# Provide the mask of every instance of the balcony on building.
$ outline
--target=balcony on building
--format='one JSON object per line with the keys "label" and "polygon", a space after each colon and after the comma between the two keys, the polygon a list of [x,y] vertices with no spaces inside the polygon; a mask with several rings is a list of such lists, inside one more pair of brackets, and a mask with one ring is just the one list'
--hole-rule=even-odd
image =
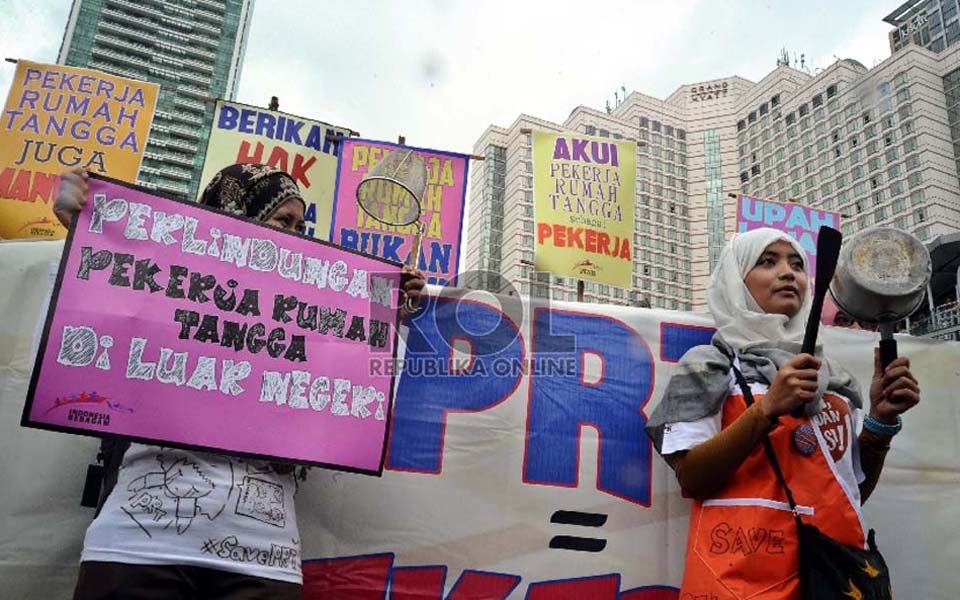
{"label": "balcony on building", "polygon": [[204,22],[194,22],[193,25],[194,28],[201,30],[213,36],[218,39],[221,35],[222,31],[220,27],[214,26]]}
{"label": "balcony on building", "polygon": [[206,106],[204,103],[195,101],[181,96],[177,96],[174,101],[174,103],[178,108],[182,108],[199,112],[202,114],[206,112]]}
{"label": "balcony on building", "polygon": [[142,35],[150,32],[156,29],[156,26],[148,20],[134,16],[122,11],[114,10],[110,8],[105,8],[102,13],[103,16],[119,21],[125,24],[133,26],[135,35]]}
{"label": "balcony on building", "polygon": [[204,86],[209,88],[212,82],[211,78],[192,73],[188,71],[181,72],[180,78],[188,82]]}
{"label": "balcony on building", "polygon": [[169,128],[171,133],[185,138],[191,140],[199,141],[201,137],[199,130],[196,128],[186,127],[178,125],[174,125]]}
{"label": "balcony on building", "polygon": [[90,68],[112,74],[133,79],[142,80],[148,79],[144,73],[123,68],[115,64],[96,60],[91,60],[89,64]]}
{"label": "balcony on building", "polygon": [[207,62],[198,61],[191,59],[185,59],[181,62],[183,62],[184,66],[208,73],[212,76],[214,70],[213,65]]}
{"label": "balcony on building", "polygon": [[205,90],[184,84],[181,84],[176,87],[178,93],[186,94],[195,98],[202,100],[206,100],[209,98],[209,94],[208,90]]}
{"label": "balcony on building", "polygon": [[224,2],[217,0],[194,0],[197,5],[215,9],[219,14],[223,15],[226,11],[226,7]]}
{"label": "balcony on building", "polygon": [[222,15],[217,15],[217,14],[201,9],[197,8],[193,11],[196,18],[204,19],[214,24],[219,25],[223,23],[223,19]]}
{"label": "balcony on building", "polygon": [[127,52],[136,53],[142,56],[151,57],[156,53],[155,49],[144,44],[133,42],[109,35],[99,33],[94,36],[94,43],[101,44]]}
{"label": "balcony on building", "polygon": [[164,182],[158,182],[154,185],[156,190],[185,198],[189,192],[189,186],[180,186],[171,184]]}
{"label": "balcony on building", "polygon": [[160,11],[150,8],[142,3],[129,2],[128,0],[107,0],[107,6],[120,7],[121,10],[140,15],[151,16],[157,18],[161,18],[165,15]]}
{"label": "balcony on building", "polygon": [[219,46],[219,39],[213,39],[205,35],[201,35],[194,33],[192,33],[187,36],[195,42],[199,42],[216,50]]}
{"label": "balcony on building", "polygon": [[166,142],[168,146],[181,149],[191,153],[196,153],[198,149],[197,145],[186,142],[181,140],[171,139]]}
{"label": "balcony on building", "polygon": [[187,53],[206,58],[213,62],[216,58],[216,54],[202,49],[192,45],[185,45],[181,48]]}
{"label": "balcony on building", "polygon": [[[182,166],[188,168],[193,168],[194,164],[193,160],[184,156],[179,155],[175,153],[167,153],[161,154],[148,151],[144,153],[145,160],[146,158],[159,163],[170,163]],[[151,140],[151,142],[155,142],[155,140]]]}

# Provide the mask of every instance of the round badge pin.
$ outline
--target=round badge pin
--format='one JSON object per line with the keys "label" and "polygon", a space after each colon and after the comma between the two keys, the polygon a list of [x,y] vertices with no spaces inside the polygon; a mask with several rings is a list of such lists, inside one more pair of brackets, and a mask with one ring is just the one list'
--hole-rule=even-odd
{"label": "round badge pin", "polygon": [[813,428],[810,424],[804,423],[797,426],[792,433],[792,440],[795,450],[805,457],[809,457],[816,451],[818,444],[816,434]]}

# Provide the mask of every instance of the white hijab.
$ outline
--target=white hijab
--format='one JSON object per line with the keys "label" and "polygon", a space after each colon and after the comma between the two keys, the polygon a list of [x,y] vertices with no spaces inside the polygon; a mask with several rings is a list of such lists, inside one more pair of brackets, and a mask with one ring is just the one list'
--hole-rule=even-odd
{"label": "white hijab", "polygon": [[811,289],[814,282],[809,281],[799,312],[791,318],[784,315],[764,313],[744,283],[744,279],[768,246],[778,241],[785,241],[791,244],[803,260],[805,272],[809,273],[806,254],[797,241],[784,232],[769,228],[761,228],[748,232],[734,235],[724,247],[710,281],[707,294],[708,305],[722,338],[739,353],[753,346],[776,345],[783,342],[801,345],[812,301]]}

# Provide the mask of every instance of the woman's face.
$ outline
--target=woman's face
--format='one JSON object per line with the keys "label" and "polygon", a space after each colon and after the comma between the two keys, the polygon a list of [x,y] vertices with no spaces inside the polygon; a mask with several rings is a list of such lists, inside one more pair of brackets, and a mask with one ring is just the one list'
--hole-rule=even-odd
{"label": "woman's face", "polygon": [[304,206],[303,202],[296,198],[289,198],[278,206],[265,221],[267,225],[297,233],[303,233],[304,229]]}
{"label": "woman's face", "polygon": [[799,312],[808,287],[808,277],[803,267],[803,260],[791,244],[785,241],[778,241],[767,246],[755,265],[748,273],[743,281],[757,303],[764,312],[785,315],[791,318]]}

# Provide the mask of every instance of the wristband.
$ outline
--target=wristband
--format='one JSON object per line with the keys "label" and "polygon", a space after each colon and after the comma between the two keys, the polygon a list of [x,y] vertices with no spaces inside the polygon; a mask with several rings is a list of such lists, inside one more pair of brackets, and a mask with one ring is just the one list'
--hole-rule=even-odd
{"label": "wristband", "polygon": [[894,425],[884,423],[874,418],[870,415],[867,415],[864,419],[863,425],[864,429],[878,435],[891,437],[899,433],[902,428],[902,419],[900,415],[897,415],[897,423]]}

